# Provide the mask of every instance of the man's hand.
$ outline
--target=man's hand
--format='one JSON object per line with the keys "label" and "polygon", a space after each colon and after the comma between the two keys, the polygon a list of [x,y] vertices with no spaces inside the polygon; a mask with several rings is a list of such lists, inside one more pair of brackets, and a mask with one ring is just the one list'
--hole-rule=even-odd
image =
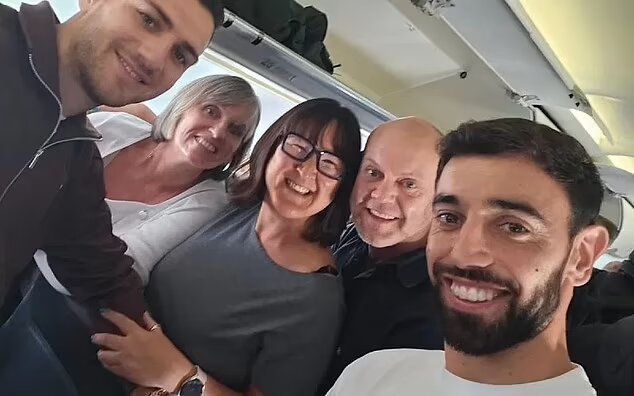
{"label": "man's hand", "polygon": [[91,338],[93,343],[99,346],[98,358],[107,370],[140,386],[160,388],[170,391],[174,391],[179,382],[191,369],[193,365],[171,342],[164,334],[158,324],[152,319],[148,313],[144,314],[146,330],[124,315],[114,311],[109,310],[102,313],[104,317],[114,324],[121,332],[122,336],[104,333],[94,334]]}

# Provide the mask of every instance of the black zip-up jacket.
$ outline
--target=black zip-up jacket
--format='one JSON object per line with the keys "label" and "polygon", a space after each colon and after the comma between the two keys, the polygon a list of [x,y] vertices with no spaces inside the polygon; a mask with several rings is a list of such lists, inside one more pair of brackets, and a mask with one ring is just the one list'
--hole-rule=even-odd
{"label": "black zip-up jacket", "polygon": [[144,308],[141,282],[132,268],[132,259],[124,255],[127,246],[112,234],[111,215],[104,199],[103,164],[95,143],[102,138],[82,114],[64,119],[60,102],[56,18],[47,1],[34,6],[22,5],[19,13],[10,7],[0,4],[0,307],[6,306],[9,293],[15,289],[17,279],[30,262],[35,251],[40,248],[48,254],[50,266],[56,276],[75,298],[94,307],[107,307],[124,313],[141,323]]}

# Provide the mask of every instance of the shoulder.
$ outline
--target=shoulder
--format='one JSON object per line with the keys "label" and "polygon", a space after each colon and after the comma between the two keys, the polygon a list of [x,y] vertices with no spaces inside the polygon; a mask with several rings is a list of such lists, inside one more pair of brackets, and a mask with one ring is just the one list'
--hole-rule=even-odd
{"label": "shoulder", "polygon": [[91,123],[104,138],[97,144],[102,153],[109,148],[116,148],[122,145],[123,147],[150,136],[152,128],[151,124],[135,116],[126,113],[118,112],[97,112],[88,115],[88,119]]}
{"label": "shoulder", "polygon": [[[157,217],[162,217],[169,215],[170,219],[174,221],[177,219],[189,219],[183,221],[192,221],[194,226],[199,227],[210,220],[217,217],[224,212],[228,204],[227,196],[225,192],[223,183],[213,180],[206,180],[199,183],[188,190],[158,206],[159,211],[156,212]],[[179,217],[174,217],[177,213]]]}
{"label": "shoulder", "polygon": [[345,389],[349,386],[353,388],[357,384],[364,384],[364,388],[371,389],[380,380],[383,385],[388,381],[394,381],[398,383],[413,376],[419,376],[428,370],[440,372],[444,366],[443,351],[433,351],[414,349],[390,349],[372,352],[358,359],[352,363],[345,369],[335,385],[335,388]]}
{"label": "shoulder", "polygon": [[444,351],[436,351],[416,349],[410,349],[405,348],[401,349],[388,349],[371,352],[352,363],[359,366],[365,366],[381,368],[392,368],[396,366],[412,364],[416,366],[425,365],[440,365],[444,364]]}
{"label": "shoulder", "polygon": [[[19,26],[18,11],[13,8],[6,5],[0,3],[0,21],[4,22],[0,25],[0,29],[5,30],[5,27],[11,26],[12,30]],[[11,25],[8,24],[10,21]]]}
{"label": "shoulder", "polygon": [[338,251],[339,249],[348,245],[357,243],[360,239],[357,231],[353,223],[349,223],[344,230],[339,240],[333,247],[333,251]]}
{"label": "shoulder", "polygon": [[208,179],[198,183],[182,194],[182,197],[177,201],[194,205],[198,204],[205,205],[220,205],[224,207],[228,204],[228,197],[224,186],[224,182]]}
{"label": "shoulder", "polygon": [[338,269],[346,279],[350,276],[354,276],[360,271],[365,270],[365,261],[367,257],[368,245],[362,240],[353,224],[347,225],[347,227],[339,241],[333,248],[334,259]]}

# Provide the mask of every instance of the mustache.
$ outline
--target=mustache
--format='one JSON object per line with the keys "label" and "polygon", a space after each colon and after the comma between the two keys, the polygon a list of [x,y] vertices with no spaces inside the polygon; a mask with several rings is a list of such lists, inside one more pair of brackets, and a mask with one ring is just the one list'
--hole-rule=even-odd
{"label": "mustache", "polygon": [[499,277],[491,271],[484,268],[474,267],[460,268],[458,267],[437,262],[434,266],[433,273],[435,279],[439,279],[444,275],[448,275],[465,279],[477,282],[484,282],[496,285],[506,289],[513,294],[519,294],[519,287],[513,281]]}

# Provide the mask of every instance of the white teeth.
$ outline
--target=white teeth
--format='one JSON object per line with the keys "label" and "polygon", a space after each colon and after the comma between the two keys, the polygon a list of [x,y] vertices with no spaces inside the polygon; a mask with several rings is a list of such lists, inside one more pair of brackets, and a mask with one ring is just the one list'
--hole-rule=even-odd
{"label": "white teeth", "polygon": [[196,142],[203,146],[204,148],[213,153],[217,152],[216,151],[216,147],[210,142],[201,137],[196,137]]}
{"label": "white teeth", "polygon": [[303,195],[310,193],[310,189],[307,188],[297,184],[292,181],[287,179],[287,184],[290,188],[299,193]]}
{"label": "white teeth", "polygon": [[119,58],[126,71],[130,74],[133,78],[134,79],[139,82],[143,82],[142,78],[130,68],[130,66],[122,59],[124,58]]}
{"label": "white teeth", "polygon": [[396,219],[396,217],[390,216],[387,215],[372,209],[370,209],[370,213],[379,218],[387,220],[392,220]]}
{"label": "white teeth", "polygon": [[472,302],[478,302],[489,301],[497,296],[497,291],[490,289],[485,289],[455,285],[457,284],[453,283],[451,284],[450,289],[453,294],[460,299]]}

